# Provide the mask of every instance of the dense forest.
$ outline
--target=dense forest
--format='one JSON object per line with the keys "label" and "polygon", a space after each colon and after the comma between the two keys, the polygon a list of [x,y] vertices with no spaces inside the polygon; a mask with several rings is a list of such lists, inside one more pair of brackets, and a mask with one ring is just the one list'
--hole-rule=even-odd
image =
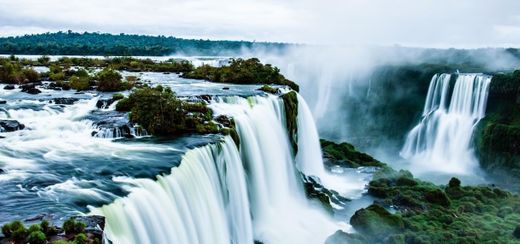
{"label": "dense forest", "polygon": [[0,54],[22,54],[45,55],[98,55],[121,56],[161,56],[174,54],[195,55],[223,55],[239,51],[244,48],[248,49],[265,48],[272,51],[281,50],[289,44],[277,43],[238,41],[193,40],[178,38],[170,36],[154,36],[123,34],[116,35],[105,33],[78,33],[70,31],[64,32],[60,32],[54,33],[50,33],[27,35],[15,37],[6,37],[0,38]]}

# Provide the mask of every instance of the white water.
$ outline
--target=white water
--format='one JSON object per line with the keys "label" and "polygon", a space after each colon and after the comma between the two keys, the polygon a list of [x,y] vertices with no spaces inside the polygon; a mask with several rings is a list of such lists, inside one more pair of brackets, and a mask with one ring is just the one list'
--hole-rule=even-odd
{"label": "white water", "polygon": [[346,177],[342,175],[337,175],[326,170],[324,166],[318,132],[311,111],[303,98],[298,93],[298,115],[297,119],[298,137],[298,152],[296,156],[296,163],[301,172],[309,176],[317,176],[320,180],[322,185],[329,189],[333,189],[341,195],[345,197],[360,197],[365,190],[366,181],[361,178]]}
{"label": "white water", "polygon": [[411,160],[415,169],[421,171],[433,171],[462,174],[470,174],[477,167],[478,163],[471,145],[472,134],[475,126],[485,115],[488,92],[491,76],[480,74],[459,74],[454,85],[450,84],[451,75],[447,74],[433,76],[431,81],[423,112],[423,117],[419,124],[412,129],[408,135],[405,144],[400,153],[402,157]]}
{"label": "white water", "polygon": [[190,151],[183,159],[179,167],[172,169],[172,174],[159,177],[158,181],[140,180],[139,186],[127,197],[119,199],[111,204],[92,211],[107,217],[106,236],[115,243],[252,243],[257,240],[267,243],[323,243],[326,238],[342,227],[323,212],[321,208],[306,199],[301,181],[295,167],[285,126],[285,115],[283,101],[274,96],[245,98],[233,97],[223,98],[209,105],[218,114],[225,114],[234,118],[240,138],[240,152],[228,136],[223,142]]}

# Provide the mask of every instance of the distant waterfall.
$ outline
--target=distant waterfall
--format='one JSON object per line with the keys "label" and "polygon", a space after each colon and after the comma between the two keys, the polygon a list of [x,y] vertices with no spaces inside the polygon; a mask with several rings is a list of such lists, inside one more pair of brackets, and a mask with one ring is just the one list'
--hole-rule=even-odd
{"label": "distant waterfall", "polygon": [[423,112],[422,119],[408,134],[405,144],[400,153],[402,157],[409,159],[415,164],[430,168],[436,171],[464,174],[475,167],[477,163],[471,144],[472,133],[476,124],[485,116],[485,112],[491,76],[480,74],[458,74],[452,89],[452,76],[448,74],[436,74],[431,80]]}
{"label": "distant waterfall", "polygon": [[275,96],[246,98],[236,97],[217,98],[210,106],[217,114],[225,114],[234,118],[240,139],[240,152],[228,136],[225,141],[189,151],[184,157],[179,167],[173,168],[170,175],[158,177],[158,181],[142,180],[129,196],[116,200],[114,203],[92,211],[107,217],[107,237],[115,243],[184,243],[188,244],[207,243],[252,243],[256,240],[266,243],[323,243],[325,239],[340,227],[318,208],[308,202],[292,156],[289,140],[285,127],[285,112],[282,100]]}

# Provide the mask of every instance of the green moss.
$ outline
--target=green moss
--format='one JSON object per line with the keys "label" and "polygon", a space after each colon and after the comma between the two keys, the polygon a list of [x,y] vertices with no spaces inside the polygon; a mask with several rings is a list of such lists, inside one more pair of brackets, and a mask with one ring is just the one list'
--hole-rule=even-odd
{"label": "green moss", "polygon": [[287,130],[293,151],[296,154],[298,150],[297,139],[297,129],[298,131],[297,125],[298,107],[298,103],[297,92],[291,91],[281,96],[284,103],[284,107],[286,118],[286,124]]}
{"label": "green moss", "polygon": [[124,98],[124,95],[120,93],[116,93],[112,95],[112,99],[115,101],[120,100]]}
{"label": "green moss", "polygon": [[489,89],[489,97],[487,106],[486,117],[480,121],[474,134],[476,150],[482,168],[494,178],[496,182],[500,185],[516,191],[520,191],[520,69],[510,73],[504,73],[494,74]]}
{"label": "green moss", "polygon": [[[400,216],[405,226],[401,229],[401,224],[393,224],[401,231],[396,234],[374,234],[370,232],[362,233],[367,239],[377,235],[375,242],[387,242],[391,239],[400,242],[404,239],[404,243],[485,243],[489,242],[504,243],[513,242],[514,238],[513,233],[520,220],[520,197],[499,189],[483,186],[462,186],[459,180],[453,178],[446,187],[433,184],[415,179],[405,171],[398,172],[387,168],[382,168],[378,178],[370,181],[368,192],[372,196],[380,198],[377,202],[387,207],[391,206],[398,211],[394,216]],[[367,218],[363,224],[353,223],[354,227],[373,229],[378,232],[378,227],[371,226],[369,220],[374,218],[375,213],[368,213],[361,215]]]}
{"label": "green moss", "polygon": [[364,235],[367,239],[375,241],[384,239],[388,236],[395,234],[401,233],[404,228],[404,223],[401,216],[389,213],[386,209],[379,205],[373,204],[366,208],[356,211],[350,220],[351,225],[360,233]]}
{"label": "green moss", "polygon": [[357,151],[355,147],[350,144],[345,142],[338,144],[322,139],[321,138],[320,142],[324,156],[329,159],[332,164],[337,165],[344,167],[355,168],[365,166],[382,167],[384,164],[367,154]]}
{"label": "green moss", "polygon": [[276,94],[278,93],[279,89],[275,88],[274,88],[271,86],[267,85],[263,85],[262,87],[257,90],[259,90],[263,91],[267,93]]}

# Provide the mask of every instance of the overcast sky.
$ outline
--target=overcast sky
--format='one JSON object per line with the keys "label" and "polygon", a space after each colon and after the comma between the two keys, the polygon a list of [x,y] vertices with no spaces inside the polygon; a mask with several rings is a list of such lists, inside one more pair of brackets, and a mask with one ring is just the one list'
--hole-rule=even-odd
{"label": "overcast sky", "polygon": [[5,36],[61,30],[94,31],[117,33],[161,34],[187,38],[230,39],[326,44],[369,45],[393,45],[435,47],[484,47],[509,46],[520,47],[520,0],[329,0],[180,0],[14,0],[0,0],[0,35]]}

